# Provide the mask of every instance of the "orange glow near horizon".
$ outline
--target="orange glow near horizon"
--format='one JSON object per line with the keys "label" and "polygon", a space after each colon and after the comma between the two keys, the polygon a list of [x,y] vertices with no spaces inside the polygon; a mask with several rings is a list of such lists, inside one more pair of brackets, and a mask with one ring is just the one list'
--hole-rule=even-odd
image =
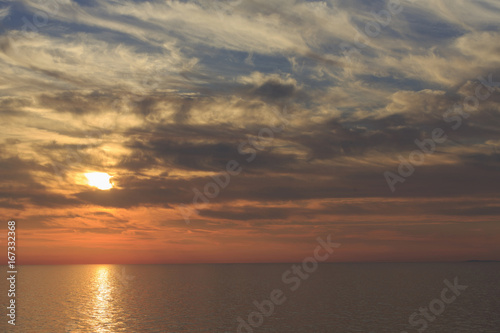
{"label": "orange glow near horizon", "polygon": [[[19,247],[19,264],[157,264],[299,262],[311,255],[317,243],[317,237],[325,238],[330,234],[332,240],[343,245],[327,260],[332,262],[395,261],[457,261],[478,259],[498,259],[487,250],[495,247],[499,238],[488,232],[495,223],[495,217],[471,217],[458,219],[448,216],[446,224],[434,222],[440,215],[421,215],[405,211],[407,204],[433,204],[429,199],[404,199],[382,200],[361,198],[343,202],[344,207],[349,204],[370,208],[372,204],[392,206],[393,216],[371,214],[368,220],[363,214],[346,214],[330,215],[320,214],[321,206],[339,204],[337,200],[308,200],[295,203],[272,204],[273,209],[284,208],[307,214],[312,210],[319,210],[315,215],[310,215],[307,222],[301,221],[300,216],[278,218],[271,222],[226,220],[216,217],[194,216],[191,224],[187,226],[175,208],[145,207],[104,209],[97,206],[76,207],[71,210],[46,208],[33,215],[27,211],[16,216],[23,239],[23,246]],[[270,204],[260,205],[256,202],[238,202],[233,205],[221,204],[212,204],[208,206],[212,211],[235,212],[245,212],[249,215],[253,212],[270,208]],[[51,215],[51,219],[44,222],[45,228],[29,229],[33,223],[43,224],[39,217]],[[479,240],[483,244],[482,248],[473,247]],[[101,191],[108,194],[113,192]]]}

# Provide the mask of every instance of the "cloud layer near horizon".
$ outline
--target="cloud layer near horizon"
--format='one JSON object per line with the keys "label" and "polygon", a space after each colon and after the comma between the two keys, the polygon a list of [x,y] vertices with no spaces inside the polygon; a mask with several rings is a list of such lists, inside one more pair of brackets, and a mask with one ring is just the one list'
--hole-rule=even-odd
{"label": "cloud layer near horizon", "polygon": [[[2,34],[0,38],[0,115],[3,125],[0,147],[0,207],[5,217],[23,221],[27,262],[43,262],[50,253],[52,262],[95,262],[97,253],[104,262],[136,262],[146,255],[151,262],[297,261],[305,254],[316,236],[330,234],[346,246],[338,260],[431,260],[500,259],[499,237],[500,97],[500,5],[495,1],[404,1],[387,17],[389,1],[67,1],[27,1],[6,2],[0,10]],[[397,174],[399,162],[417,148],[414,141],[430,139],[435,128],[442,128],[448,139],[425,157],[425,161],[392,192],[383,174],[387,171]],[[226,169],[228,161],[236,160],[243,171],[205,205],[192,205],[194,197]],[[108,172],[116,185],[111,191],[99,191],[86,185],[83,173],[93,171]],[[474,110],[451,109],[478,94],[485,97]],[[190,225],[183,223],[186,207],[191,210]],[[486,88],[480,80],[494,81]],[[68,248],[67,255],[56,254]]]}

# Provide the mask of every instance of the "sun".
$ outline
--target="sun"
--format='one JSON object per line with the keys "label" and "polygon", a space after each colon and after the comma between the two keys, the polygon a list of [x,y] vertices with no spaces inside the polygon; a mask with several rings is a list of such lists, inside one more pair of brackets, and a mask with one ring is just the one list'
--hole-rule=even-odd
{"label": "sun", "polygon": [[110,181],[111,176],[106,173],[97,172],[94,172],[90,173],[85,173],[85,175],[88,180],[88,185],[96,187],[101,190],[107,190],[112,189],[113,185]]}

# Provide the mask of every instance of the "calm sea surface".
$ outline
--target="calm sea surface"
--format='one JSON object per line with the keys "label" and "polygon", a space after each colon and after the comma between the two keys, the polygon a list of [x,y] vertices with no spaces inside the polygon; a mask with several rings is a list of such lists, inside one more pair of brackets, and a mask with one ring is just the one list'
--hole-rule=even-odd
{"label": "calm sea surface", "polygon": [[[500,263],[448,263],[444,264],[322,264],[306,278],[290,271],[292,264],[165,265],[85,265],[63,266],[19,266],[16,293],[16,329],[8,325],[5,306],[0,324],[0,332],[239,332],[263,332],[305,332],[309,333],[332,332],[363,332],[370,333],[395,332],[433,332],[483,332],[500,333]],[[442,291],[447,287],[444,280],[454,283],[455,277],[459,285],[467,285],[466,290]],[[7,305],[7,279],[0,285],[2,306]],[[410,325],[409,318],[422,307],[428,313],[413,315],[414,326]],[[262,316],[253,301],[264,305]],[[273,290],[274,299],[280,303],[270,307]],[[239,316],[245,325],[237,322]],[[433,312],[424,308],[434,307]]]}

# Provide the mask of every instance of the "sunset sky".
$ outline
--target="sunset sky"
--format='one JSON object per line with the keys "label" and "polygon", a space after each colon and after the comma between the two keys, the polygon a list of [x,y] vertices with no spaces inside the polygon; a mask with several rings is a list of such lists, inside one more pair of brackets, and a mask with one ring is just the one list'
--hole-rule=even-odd
{"label": "sunset sky", "polygon": [[[294,262],[312,254],[318,236],[343,244],[328,261],[423,261],[500,260],[500,3],[496,0],[376,0],[287,1],[283,0],[183,1],[26,0],[0,2],[0,214],[5,229],[8,219],[16,219],[18,264],[101,263]],[[85,173],[108,173],[113,188],[105,190],[90,185]],[[414,173],[399,164],[412,158]]]}

